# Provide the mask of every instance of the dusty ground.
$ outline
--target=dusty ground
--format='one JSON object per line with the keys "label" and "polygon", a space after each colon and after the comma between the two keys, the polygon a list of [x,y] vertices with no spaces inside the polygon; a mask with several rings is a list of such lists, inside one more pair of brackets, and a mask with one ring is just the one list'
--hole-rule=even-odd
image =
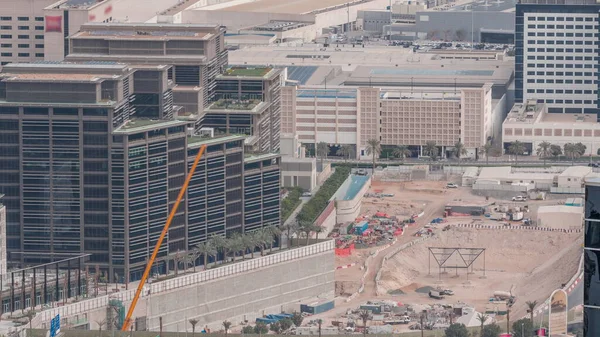
{"label": "dusty ground", "polygon": [[[404,243],[414,240],[414,233],[435,218],[442,216],[446,204],[452,202],[481,203],[494,202],[498,204],[523,205],[509,201],[472,195],[470,188],[447,189],[445,181],[415,181],[411,182],[373,182],[369,192],[394,193],[394,197],[364,199],[361,214],[371,214],[380,211],[403,218],[424,211],[423,217],[417,219],[417,223],[406,228],[404,236],[399,237],[395,245],[383,251],[371,261],[365,281],[365,291],[348,303],[344,298],[358,289],[364,271],[361,267],[367,258],[376,248],[358,250],[350,257],[336,257],[336,264],[340,266],[355,263],[353,267],[336,270],[336,291],[338,296],[334,310],[318,316],[327,322],[338,318],[348,310],[355,308],[369,300],[391,299],[405,303],[434,303],[425,295],[414,291],[423,286],[444,287],[453,289],[457,295],[445,299],[450,303],[459,301],[474,305],[478,309],[483,309],[488,298],[496,290],[512,291],[518,298],[512,312],[519,317],[525,314],[525,302],[531,300],[544,301],[552,291],[570,279],[577,269],[581,252],[581,234],[569,234],[548,232],[508,230],[503,231],[454,228],[447,232],[437,231],[438,236],[399,254],[384,266],[383,284],[388,291],[401,290],[406,294],[398,295],[388,294],[377,297],[374,279],[384,255]],[[437,269],[432,259],[432,275],[428,277],[428,246],[486,247],[486,278],[480,278],[483,274],[483,260],[475,263],[474,274],[470,274],[468,283],[463,269],[457,278],[454,270],[442,275],[442,282],[438,281]],[[476,223],[501,225],[501,223],[481,217],[458,217],[448,219],[448,224],[465,223]],[[565,200],[553,198],[545,201],[527,201],[530,211],[525,217],[535,219],[538,206],[557,204]]]}
{"label": "dusty ground", "polygon": [[[475,306],[477,310],[484,310],[489,297],[497,290],[510,291],[517,297],[516,311],[526,302],[536,300],[541,303],[551,292],[569,280],[576,273],[581,253],[581,234],[566,234],[562,233],[512,230],[507,231],[470,229],[453,227],[448,231],[439,233],[433,238],[399,253],[386,263],[381,283],[388,291],[401,290],[406,294],[396,296],[398,300],[407,303],[435,303],[427,295],[415,292],[416,289],[426,286],[449,288],[455,291],[455,295],[446,299],[446,301],[467,303]],[[469,281],[465,270],[458,270],[458,277],[454,268],[439,276],[436,261],[431,257],[431,275],[429,275],[429,253],[427,248],[432,246],[443,247],[477,247],[486,248],[486,275],[483,279],[483,255],[474,264],[474,273],[469,275]]]}

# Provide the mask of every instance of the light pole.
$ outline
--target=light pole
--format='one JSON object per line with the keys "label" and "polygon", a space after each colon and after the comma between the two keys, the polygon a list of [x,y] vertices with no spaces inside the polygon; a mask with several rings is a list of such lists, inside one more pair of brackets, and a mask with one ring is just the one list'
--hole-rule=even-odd
{"label": "light pole", "polygon": [[521,334],[522,337],[525,337],[524,332],[524,323],[521,324],[522,329]]}

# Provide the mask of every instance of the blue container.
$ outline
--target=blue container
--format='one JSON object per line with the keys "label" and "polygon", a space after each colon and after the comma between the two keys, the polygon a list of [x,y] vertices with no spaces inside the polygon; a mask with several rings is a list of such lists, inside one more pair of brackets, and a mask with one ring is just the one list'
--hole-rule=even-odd
{"label": "blue container", "polygon": [[334,308],[334,302],[333,300],[331,301],[323,302],[316,304],[307,305],[305,304],[301,305],[301,312],[304,312],[312,314],[319,314],[330,310]]}
{"label": "blue container", "polygon": [[355,234],[360,235],[362,235],[364,231],[368,229],[368,223],[369,222],[365,221],[354,226],[355,230]]}

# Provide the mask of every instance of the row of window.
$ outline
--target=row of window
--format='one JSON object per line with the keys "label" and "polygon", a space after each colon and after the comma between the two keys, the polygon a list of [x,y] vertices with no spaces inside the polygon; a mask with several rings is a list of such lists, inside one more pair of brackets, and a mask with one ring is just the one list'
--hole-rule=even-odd
{"label": "row of window", "polygon": [[[2,52],[4,53],[0,53],[0,56],[5,57],[12,57],[13,55],[13,53],[7,52]],[[30,53],[18,53],[17,56],[20,57],[30,57]],[[44,53],[34,53],[35,57],[44,57]]]}
{"label": "row of window", "polygon": [[[548,99],[546,100],[537,100],[542,103],[544,102],[550,104],[591,104],[595,105],[599,103],[595,99],[594,101],[588,100],[572,100],[552,99]],[[533,89],[529,89],[528,88],[527,93],[536,93]],[[543,90],[539,89],[538,88],[537,93],[544,93],[543,92]]]}
{"label": "row of window", "polygon": [[[589,95],[592,94],[592,90],[573,90],[553,89],[536,89],[537,94],[538,93],[544,93],[555,94],[553,93],[560,94],[585,94]],[[532,93],[532,89],[528,89],[528,93]],[[597,91],[594,91],[593,94],[597,94]],[[585,103],[587,104],[591,104],[591,102],[589,103]]]}
{"label": "row of window", "polygon": [[[13,44],[7,43],[2,43],[4,44],[0,44],[0,48],[12,48],[13,46]],[[30,44],[18,44],[18,48],[30,48]],[[35,44],[35,48],[44,48],[44,44]]]}
{"label": "row of window", "polygon": [[[0,19],[0,21],[11,21],[12,19],[12,17],[8,16],[1,16]],[[19,21],[30,21],[30,18],[28,17],[18,16],[17,19]],[[39,22],[43,22],[45,18],[41,17],[35,17],[35,21]]]}
{"label": "row of window", "polygon": [[588,25],[543,25],[538,24],[537,26],[533,24],[529,24],[527,28],[532,29],[574,29],[579,30],[586,29],[590,30],[594,29],[598,30],[598,26]]}
{"label": "row of window", "polygon": [[[527,52],[536,52],[561,53],[565,52],[572,53],[573,51],[582,52],[583,52],[582,49],[574,49],[576,50],[571,49],[557,48],[558,49],[550,48],[527,48]],[[594,60],[600,60],[600,58],[595,56]],[[588,50],[590,49],[585,49]],[[598,51],[597,49],[596,52]]]}
{"label": "row of window", "polygon": [[[528,62],[527,67],[532,68],[536,68],[534,67],[541,68],[588,68],[588,69],[592,68],[592,64],[583,65],[579,64],[575,64],[575,65],[570,63],[568,64],[561,64],[547,63],[549,64],[542,63],[533,64],[535,63],[529,63]],[[594,72],[594,76],[597,76],[596,72],[595,74]]]}
{"label": "row of window", "polygon": [[[13,35],[7,34],[0,34],[0,39],[12,39],[13,37]],[[18,35],[18,39],[30,39],[30,35]],[[38,40],[42,40],[44,39],[44,35],[35,35],[34,38]]]}
{"label": "row of window", "polygon": [[[551,56],[537,55],[539,56],[530,55],[526,58],[529,60],[536,60],[534,59],[541,60],[567,60],[574,61],[572,60],[579,61],[593,61],[594,58],[591,56]],[[593,67],[589,67],[587,68],[591,68]]]}
{"label": "row of window", "polygon": [[596,42],[591,40],[586,41],[576,40],[575,41],[571,40],[565,40],[567,41],[559,40],[556,41],[552,40],[528,40],[527,43],[530,44],[544,44],[553,45],[553,44],[560,45],[590,45],[594,45],[594,44],[598,45],[598,44],[597,40]]}
{"label": "row of window", "polygon": [[532,37],[535,36],[542,36],[555,37],[553,36],[560,37],[597,37],[600,35],[597,33],[572,33],[566,32],[568,33],[559,32],[553,33],[555,32],[528,32],[528,36]]}
{"label": "row of window", "polygon": [[[0,30],[12,30],[12,26],[6,25],[2,25],[1,27],[0,25]],[[28,26],[18,26],[18,30],[30,30],[30,27]],[[45,30],[43,26],[35,26],[35,30],[41,31]]]}
{"label": "row of window", "polygon": [[575,21],[580,22],[585,21],[587,22],[598,21],[598,17],[561,17],[557,17],[552,16],[548,17],[528,17],[527,20],[530,21]]}
{"label": "row of window", "polygon": [[[594,82],[591,80],[575,80],[569,79],[565,80],[559,79],[529,79],[528,78],[527,83],[547,83],[551,84],[555,83],[560,84],[566,83],[567,84],[591,84]],[[573,72],[566,72],[567,76],[573,76]],[[576,72],[576,76],[581,76],[582,73]],[[585,73],[586,75],[584,76],[591,76],[591,73]],[[557,72],[557,76],[563,76],[558,74]],[[530,73],[534,73],[532,72],[528,72],[528,74]],[[552,76],[549,73],[548,76]]]}

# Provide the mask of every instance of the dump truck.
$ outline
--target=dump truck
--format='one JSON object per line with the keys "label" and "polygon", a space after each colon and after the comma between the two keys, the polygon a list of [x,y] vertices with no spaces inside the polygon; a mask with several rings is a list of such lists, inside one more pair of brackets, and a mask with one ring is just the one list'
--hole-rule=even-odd
{"label": "dump truck", "polygon": [[432,290],[429,292],[429,296],[430,298],[439,299],[444,299],[444,297],[440,291]]}

